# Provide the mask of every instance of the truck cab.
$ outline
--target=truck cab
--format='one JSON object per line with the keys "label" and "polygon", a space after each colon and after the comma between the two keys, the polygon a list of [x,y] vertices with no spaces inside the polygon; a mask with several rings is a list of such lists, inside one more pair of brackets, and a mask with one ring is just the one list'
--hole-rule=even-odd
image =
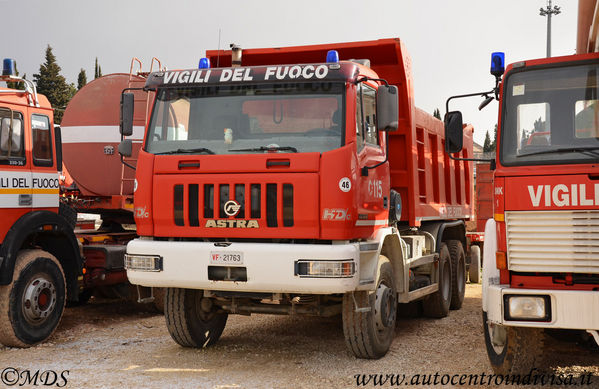
{"label": "truck cab", "polygon": [[45,340],[54,330],[60,321],[67,298],[76,299],[78,289],[77,278],[81,275],[82,261],[72,226],[59,210],[59,179],[58,172],[61,168],[60,147],[60,132],[53,126],[53,111],[46,97],[37,93],[35,87],[30,81],[14,76],[14,61],[5,59],[3,74],[0,81],[17,84],[22,83],[22,89],[0,88],[0,329],[0,343],[15,347],[27,347]]}
{"label": "truck cab", "polygon": [[486,223],[483,276],[483,315],[486,346],[491,365],[498,374],[517,372],[527,373],[533,368],[543,368],[545,330],[576,330],[599,343],[599,311],[597,307],[599,276],[597,221],[599,216],[599,103],[597,96],[599,89],[599,54],[580,55],[523,61],[508,66],[502,79],[503,64],[496,76],[499,83],[495,91],[499,100],[498,144],[493,183],[493,218]]}

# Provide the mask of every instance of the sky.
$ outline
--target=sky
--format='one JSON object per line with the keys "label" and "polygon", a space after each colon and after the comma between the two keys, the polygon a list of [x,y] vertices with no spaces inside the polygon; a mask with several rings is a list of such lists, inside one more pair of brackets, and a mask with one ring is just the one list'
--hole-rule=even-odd
{"label": "sky", "polygon": [[[245,48],[257,48],[370,40],[398,37],[404,42],[411,56],[416,106],[431,113],[438,107],[443,116],[448,96],[490,90],[494,85],[494,78],[489,74],[491,52],[504,50],[507,63],[546,56],[546,17],[539,16],[539,9],[546,6],[547,0],[369,0],[238,0],[216,1],[178,0],[159,1],[151,0],[0,0],[1,13],[12,16],[3,18],[4,39],[0,45],[0,58],[12,58],[17,61],[19,72],[31,79],[44,61],[45,49],[50,44],[68,82],[76,84],[80,69],[85,69],[89,80],[93,79],[96,56],[103,73],[128,73],[132,57],[140,58],[148,71],[151,57],[156,57],[170,69],[195,67],[207,49],[216,49],[225,48],[233,42]],[[553,0],[553,4],[561,7],[562,13],[552,18],[552,56],[575,54],[578,0]],[[497,102],[492,102],[482,112],[477,110],[481,97],[451,101],[450,110],[462,110],[464,121],[474,125],[476,142],[482,144],[487,130],[492,134],[497,118]]]}

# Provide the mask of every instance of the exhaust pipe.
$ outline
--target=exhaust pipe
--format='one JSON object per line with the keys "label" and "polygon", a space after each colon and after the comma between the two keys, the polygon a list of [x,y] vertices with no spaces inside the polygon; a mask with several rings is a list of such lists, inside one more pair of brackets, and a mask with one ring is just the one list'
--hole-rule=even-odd
{"label": "exhaust pipe", "polygon": [[242,53],[242,49],[241,47],[237,45],[232,43],[230,46],[232,53],[232,67],[240,67],[241,65]]}

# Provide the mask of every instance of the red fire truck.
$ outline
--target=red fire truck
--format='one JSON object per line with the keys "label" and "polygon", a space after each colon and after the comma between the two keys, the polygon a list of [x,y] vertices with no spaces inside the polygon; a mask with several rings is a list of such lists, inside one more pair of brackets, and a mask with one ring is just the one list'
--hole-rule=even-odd
{"label": "red fire truck", "polygon": [[[365,42],[244,50],[234,45],[231,51],[208,51],[198,68],[150,73],[144,89],[156,93],[144,141],[136,163],[135,219],[140,237],[128,243],[126,259],[127,275],[133,284],[167,288],[165,310],[167,326],[172,338],[182,346],[205,347],[218,341],[230,314],[272,313],[329,316],[341,314],[347,347],[359,358],[379,358],[386,354],[393,339],[398,303],[421,301],[425,315],[433,317],[446,317],[450,308],[459,309],[464,299],[467,249],[464,220],[472,218],[472,163],[451,160],[444,151],[443,123],[415,107],[410,59],[399,38]],[[123,137],[132,134],[132,94],[123,94]],[[465,146],[459,154],[467,159],[472,156],[472,126],[464,127]],[[126,138],[118,148],[126,156],[131,153],[132,143]]]}
{"label": "red fire truck", "polygon": [[[503,53],[493,53],[491,70],[497,81],[495,90],[482,94],[499,99],[498,142],[494,174],[494,218],[486,222],[483,275],[483,322],[487,352],[493,369],[500,374],[543,367],[545,329],[579,330],[592,335],[599,344],[599,121],[599,53],[522,61],[508,66],[504,74]],[[449,112],[446,117],[447,133],[450,148],[460,149],[461,133],[461,113]]]}
{"label": "red fire truck", "polygon": [[[123,170],[116,149],[120,140],[118,129],[120,95],[122,90],[141,80],[138,76],[114,75],[96,80],[84,88],[73,98],[63,117],[63,130],[53,124],[53,111],[47,97],[37,94],[34,83],[15,76],[14,60],[5,60],[3,74],[0,81],[25,84],[24,90],[0,88],[0,343],[16,347],[27,347],[46,340],[57,327],[66,304],[86,301],[95,290],[101,289],[105,295],[117,296],[127,281],[124,266],[125,244],[137,235],[134,229],[124,230],[121,225],[133,224],[133,175]],[[100,214],[104,225],[96,230],[93,223],[86,231],[76,229],[77,211]],[[63,167],[61,132],[64,136],[64,160],[74,180],[68,188],[62,187],[58,171],[68,174]],[[139,95],[137,110],[145,116],[145,97]],[[115,140],[111,140],[110,133],[112,126]],[[150,300],[152,292],[144,290]]]}

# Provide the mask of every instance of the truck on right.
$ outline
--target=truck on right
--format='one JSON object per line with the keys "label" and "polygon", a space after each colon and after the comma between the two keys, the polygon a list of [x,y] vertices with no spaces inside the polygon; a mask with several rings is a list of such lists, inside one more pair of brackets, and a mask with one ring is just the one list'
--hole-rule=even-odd
{"label": "truck on right", "polygon": [[[528,373],[533,369],[544,370],[545,343],[547,334],[560,336],[561,330],[577,330],[599,342],[599,54],[595,53],[521,61],[504,67],[504,53],[493,53],[491,71],[496,78],[495,89],[478,94],[486,98],[480,108],[495,98],[499,103],[496,158],[492,163],[493,175],[493,218],[488,220],[485,226],[484,264],[482,274],[482,308],[484,337],[489,360],[496,374]],[[462,120],[460,111],[451,111],[445,117],[447,151],[452,152],[462,148]]]}

